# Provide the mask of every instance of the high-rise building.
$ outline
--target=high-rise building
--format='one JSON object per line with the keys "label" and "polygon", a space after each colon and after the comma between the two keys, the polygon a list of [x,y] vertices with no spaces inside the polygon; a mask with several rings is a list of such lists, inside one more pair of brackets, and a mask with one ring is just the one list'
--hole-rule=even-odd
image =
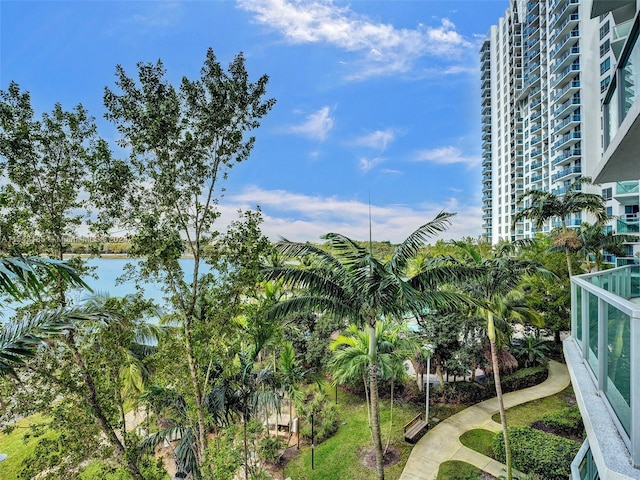
{"label": "high-rise building", "polygon": [[[539,1],[512,1],[504,17],[492,28],[482,47],[483,185],[490,187],[485,191],[484,214],[488,220],[484,233],[491,240],[524,238],[534,233],[532,226],[525,221],[511,229],[511,215],[521,207],[511,194],[519,191],[519,177],[524,190],[535,188],[560,194],[579,175],[589,175],[599,186],[593,188],[604,196],[609,213],[616,216],[609,227],[620,233],[638,233],[640,157],[640,8],[638,0],[543,0]],[[640,479],[640,270],[633,244],[629,244],[625,255],[616,259],[617,268],[572,277],[571,336],[564,341],[564,351],[577,401],[584,421],[587,438],[572,465],[571,480]],[[569,224],[578,225],[581,217],[575,216]],[[553,222],[544,229],[554,228]]]}
{"label": "high-rise building", "polygon": [[[492,242],[532,238],[536,232],[533,222],[527,219],[513,224],[513,216],[528,204],[519,200],[522,194],[531,189],[563,195],[577,178],[590,175],[603,155],[603,137],[601,105],[629,28],[620,24],[628,21],[609,13],[591,17],[592,0],[512,0],[503,17],[490,30],[480,52],[481,56],[483,236]],[[618,217],[607,228],[624,233],[638,233],[638,213],[640,202],[637,181],[635,186],[629,185],[616,189],[616,185],[583,186],[590,192],[604,195],[609,213]],[[623,264],[634,262],[634,246],[629,244],[622,259],[606,255],[607,260]],[[594,221],[586,215],[578,213],[564,220],[570,228],[578,228],[583,221]],[[561,224],[558,218],[548,222],[541,231],[548,232]]]}

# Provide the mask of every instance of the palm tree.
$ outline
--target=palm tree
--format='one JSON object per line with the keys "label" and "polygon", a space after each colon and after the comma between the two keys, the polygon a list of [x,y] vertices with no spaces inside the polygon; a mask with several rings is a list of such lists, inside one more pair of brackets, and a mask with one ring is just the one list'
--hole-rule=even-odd
{"label": "palm tree", "polygon": [[[411,278],[405,274],[408,261],[417,254],[430,237],[445,230],[449,226],[451,214],[442,211],[431,221],[420,227],[403,242],[395,248],[390,259],[385,262],[376,259],[371,252],[346,236],[335,233],[328,234],[323,237],[327,242],[328,251],[308,243],[279,242],[277,247],[285,258],[297,261],[268,269],[266,273],[268,279],[283,279],[287,285],[300,287],[301,291],[297,296],[282,301],[271,310],[271,315],[286,315],[293,312],[308,312],[313,311],[350,320],[355,324],[366,326],[369,338],[367,359],[370,401],[372,416],[371,427],[376,460],[377,479],[384,480],[383,454],[379,418],[378,391],[379,368],[376,335],[376,324],[381,318],[396,319],[403,318],[407,312],[417,315],[427,307],[433,308],[461,300],[461,296],[449,292],[437,291],[438,286],[452,281],[459,277],[458,268],[447,265],[440,265],[427,268]],[[298,260],[308,256],[314,259],[308,265],[301,265]]]}
{"label": "palm tree", "polygon": [[624,249],[624,243],[637,242],[639,235],[625,234],[616,234],[612,231],[605,231],[605,225],[598,223],[590,224],[584,221],[580,226],[577,234],[580,244],[578,252],[585,260],[585,267],[590,273],[595,265],[596,270],[601,270],[604,262],[603,255],[603,250],[617,256],[623,256],[625,252]]}
{"label": "palm tree", "polygon": [[[72,321],[82,313],[77,309],[60,309],[44,311],[31,317],[7,323],[0,330],[0,376],[9,375],[16,377],[16,368],[35,355],[37,348],[49,337],[66,333],[72,325]],[[23,300],[27,298],[37,296],[43,288],[43,280],[50,278],[65,282],[68,286],[89,288],[70,266],[63,262],[46,258],[34,257],[7,257],[0,259],[0,293],[8,296],[15,300]]]}
{"label": "palm tree", "polygon": [[570,215],[585,211],[595,216],[597,222],[604,223],[608,218],[604,201],[601,195],[582,192],[582,185],[591,185],[591,179],[587,177],[582,177],[571,184],[564,195],[557,195],[550,191],[531,190],[527,191],[519,198],[518,202],[527,201],[531,204],[513,216],[512,225],[526,218],[533,220],[536,229],[540,230],[547,221],[556,217],[560,218],[561,226],[555,237],[555,245],[564,248],[569,276],[573,275],[571,263],[571,251],[579,246],[579,241],[575,232],[567,229],[567,220]]}
{"label": "palm tree", "polygon": [[512,480],[511,452],[507,428],[507,424],[500,379],[500,368],[498,358],[498,338],[496,326],[497,321],[506,321],[519,317],[526,317],[531,320],[536,318],[536,313],[529,308],[524,298],[515,292],[524,276],[538,273],[543,274],[549,274],[534,262],[519,259],[514,256],[514,246],[510,244],[503,244],[485,259],[476,247],[470,243],[454,242],[466,255],[468,264],[477,266],[482,273],[480,278],[465,284],[463,288],[466,293],[484,303],[484,307],[478,307],[477,312],[486,319],[486,329],[490,347],[492,366],[505,446],[505,451],[507,470],[507,480]]}
{"label": "palm tree", "polygon": [[[334,354],[328,364],[335,384],[343,384],[354,383],[361,380],[364,386],[369,425],[371,426],[371,405],[368,386],[368,379],[370,358],[369,351],[370,336],[366,330],[359,329],[357,325],[351,324],[329,345]],[[380,343],[384,341],[385,334],[391,326],[391,322],[384,320],[376,323],[376,334],[378,370],[381,377],[387,376],[390,370],[388,354],[380,354]]]}
{"label": "palm tree", "polygon": [[277,373],[279,382],[289,401],[289,417],[290,423],[292,418],[292,407],[293,403],[301,400],[303,396],[302,390],[298,387],[303,383],[311,381],[321,384],[322,378],[314,372],[303,368],[298,362],[295,357],[295,352],[293,346],[290,342],[285,342],[282,346],[279,360],[277,366]]}

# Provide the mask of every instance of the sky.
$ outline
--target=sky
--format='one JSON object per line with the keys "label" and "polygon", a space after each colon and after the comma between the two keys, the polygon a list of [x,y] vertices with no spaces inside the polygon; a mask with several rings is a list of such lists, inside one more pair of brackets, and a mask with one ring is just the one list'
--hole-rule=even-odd
{"label": "sky", "polygon": [[115,89],[115,67],[120,64],[129,76],[137,76],[137,63],[162,61],[174,86],[184,77],[197,79],[209,46],[224,66],[242,51],[251,80],[268,75],[267,95],[278,101],[255,133],[257,141],[249,159],[233,169],[224,185],[226,192],[220,204],[224,223],[235,219],[237,210],[260,207],[264,216],[263,232],[271,238],[318,242],[323,234],[334,231],[356,239],[368,239],[370,209],[373,240],[400,242],[418,227],[433,219],[440,211],[455,212],[451,227],[439,238],[477,237],[481,234],[480,97],[479,48],[488,31],[508,7],[508,0],[358,0],[350,2],[313,0],[125,1],[0,1],[0,89],[6,90],[12,80],[29,93],[38,117],[59,102],[68,111],[80,102],[96,119],[100,135],[114,146],[119,134],[104,117],[103,88]]}

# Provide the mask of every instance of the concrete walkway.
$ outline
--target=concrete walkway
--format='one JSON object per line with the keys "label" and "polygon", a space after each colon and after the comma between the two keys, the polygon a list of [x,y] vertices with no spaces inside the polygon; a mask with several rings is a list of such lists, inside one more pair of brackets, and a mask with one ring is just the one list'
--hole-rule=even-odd
{"label": "concrete walkway", "polygon": [[[499,411],[497,398],[492,398],[470,407],[446,419],[430,430],[414,447],[399,480],[435,480],[441,463],[448,460],[460,460],[471,464],[489,473],[497,478],[506,473],[506,466],[492,459],[464,446],[460,442],[459,437],[468,430],[477,429],[484,429],[496,432],[501,431],[501,424],[493,421],[491,417]],[[549,378],[539,385],[518,391],[505,394],[503,398],[505,409],[537,399],[552,395],[565,389],[570,383],[570,379],[566,365],[553,361],[549,361]]]}

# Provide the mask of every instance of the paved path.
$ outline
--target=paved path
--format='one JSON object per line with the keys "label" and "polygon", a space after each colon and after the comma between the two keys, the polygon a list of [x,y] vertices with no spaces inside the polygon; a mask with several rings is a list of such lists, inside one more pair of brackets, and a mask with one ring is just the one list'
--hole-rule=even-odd
{"label": "paved path", "polygon": [[[491,417],[499,411],[496,397],[470,407],[446,419],[430,430],[414,447],[399,480],[435,480],[441,463],[448,460],[460,460],[471,464],[489,473],[497,478],[506,473],[506,466],[492,459],[462,445],[459,440],[460,436],[468,430],[477,429],[485,429],[496,432],[501,431],[501,424],[493,421]],[[505,409],[540,398],[552,395],[563,390],[571,383],[566,365],[553,361],[549,362],[549,378],[539,385],[504,395]]]}

